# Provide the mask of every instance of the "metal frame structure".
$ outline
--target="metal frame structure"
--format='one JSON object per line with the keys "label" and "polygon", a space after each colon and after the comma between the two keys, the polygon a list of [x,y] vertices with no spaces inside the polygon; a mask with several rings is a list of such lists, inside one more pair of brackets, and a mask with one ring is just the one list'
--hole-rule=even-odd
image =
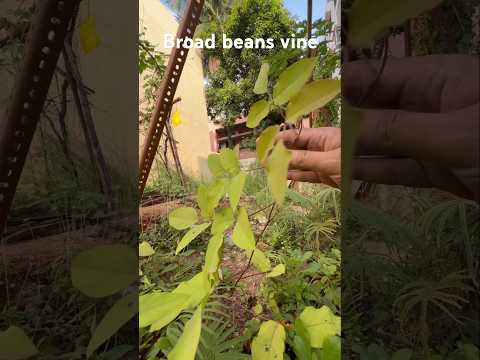
{"label": "metal frame structure", "polygon": [[[188,48],[180,47],[181,48],[173,47],[162,83],[159,89],[155,108],[150,120],[150,127],[145,142],[140,159],[139,178],[138,191],[141,200],[149,174],[166,124],[173,105],[175,93],[188,55]],[[176,36],[177,39],[193,38],[194,33],[199,22],[205,0],[189,0],[182,20],[179,26]]]}
{"label": "metal frame structure", "polygon": [[77,0],[44,0],[39,2],[39,7],[35,16],[26,42],[24,60],[18,75],[8,111],[0,121],[0,235],[2,234],[13,199],[37,125],[39,120],[64,41],[70,21],[74,15]]}

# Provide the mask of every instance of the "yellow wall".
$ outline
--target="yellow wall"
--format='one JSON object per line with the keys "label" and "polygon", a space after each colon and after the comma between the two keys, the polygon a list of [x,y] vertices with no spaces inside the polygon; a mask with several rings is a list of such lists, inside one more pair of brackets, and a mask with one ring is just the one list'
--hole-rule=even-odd
{"label": "yellow wall", "polygon": [[[138,178],[137,170],[138,166],[138,139],[136,135],[138,130],[138,59],[137,55],[138,45],[137,23],[131,14],[139,11],[136,2],[107,0],[82,2],[78,18],[79,25],[90,15],[96,19],[96,31],[101,41],[100,46],[87,55],[79,47],[78,31],[74,38],[73,45],[78,56],[77,60],[84,84],[96,93],[89,95],[92,113],[98,137],[107,162],[117,174],[128,177],[135,185]],[[73,152],[88,160],[83,132],[72,96],[69,91],[69,102],[66,120]],[[34,165],[37,161],[35,153],[42,154],[42,143],[39,138],[40,126],[49,136],[53,135],[49,125],[43,117],[36,132],[25,169],[32,168],[36,176],[43,176]],[[15,76],[0,68],[0,117],[9,103]],[[3,15],[6,10],[18,8],[18,1],[1,2],[0,11]],[[59,97],[54,79],[48,96]],[[59,67],[64,68],[62,57],[60,56]],[[53,120],[58,128],[56,119]],[[60,75],[59,82],[63,81]]]}
{"label": "yellow wall", "polygon": [[[189,53],[180,79],[175,98],[180,97],[182,101],[174,105],[173,111],[179,111],[183,120],[182,124],[174,129],[174,136],[178,146],[179,156],[184,170],[187,175],[199,178],[204,178],[208,176],[208,171],[206,160],[211,151],[209,132],[209,121],[207,113],[202,63],[200,51],[191,49]],[[140,31],[145,31],[146,38],[160,50],[168,54],[172,50],[163,48],[163,34],[176,34],[178,26],[176,19],[168,9],[161,4],[159,0],[140,0],[139,15],[140,21],[139,25]],[[141,134],[140,144],[143,144],[143,139]],[[140,93],[142,83],[140,78]]]}

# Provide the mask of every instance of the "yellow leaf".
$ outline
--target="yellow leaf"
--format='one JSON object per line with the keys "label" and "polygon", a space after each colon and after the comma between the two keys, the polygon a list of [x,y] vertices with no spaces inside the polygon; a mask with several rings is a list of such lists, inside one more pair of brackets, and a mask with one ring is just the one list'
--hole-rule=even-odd
{"label": "yellow leaf", "polygon": [[178,341],[175,346],[172,350],[168,355],[168,360],[194,360],[197,350],[200,339],[202,323],[202,318],[203,306],[198,306],[192,317],[185,325],[184,330]]}
{"label": "yellow leaf", "polygon": [[282,141],[279,141],[273,150],[271,155],[268,160],[266,168],[269,184],[274,198],[279,207],[282,205],[284,201],[287,188],[288,165],[290,161],[291,157],[291,153],[287,150]]}
{"label": "yellow leaf", "polygon": [[267,157],[269,151],[274,147],[275,139],[279,131],[279,126],[270,126],[264,130],[258,139],[256,153],[257,151],[257,158],[262,164]]}
{"label": "yellow leaf", "polygon": [[82,49],[87,55],[100,45],[100,39],[96,31],[96,22],[95,17],[89,15],[85,20],[80,26],[80,41]]}
{"label": "yellow leaf", "polygon": [[327,104],[339,94],[341,89],[340,80],[328,79],[321,79],[304,86],[300,92],[296,96],[292,98],[287,108],[286,117],[288,123],[295,123],[300,116],[307,114],[324,106]]}
{"label": "yellow leaf", "polygon": [[179,111],[175,111],[172,116],[172,123],[174,127],[181,125],[182,121],[182,119]]}
{"label": "yellow leaf", "polygon": [[317,58],[306,58],[295,63],[286,69],[280,76],[274,88],[273,93],[274,103],[279,106],[283,105],[298,93],[310,78],[315,66],[317,62]]}
{"label": "yellow leaf", "polygon": [[217,272],[220,261],[220,251],[222,247],[223,243],[223,234],[221,233],[213,236],[209,241],[205,258],[205,271],[209,274],[213,274]]}
{"label": "yellow leaf", "polygon": [[261,304],[257,304],[253,309],[254,313],[256,316],[260,315],[263,311],[263,306]]}
{"label": "yellow leaf", "polygon": [[325,338],[336,335],[339,335],[341,331],[341,318],[333,313],[328,307],[324,305],[319,309],[311,307],[306,307],[297,319],[297,321],[302,323],[303,328],[307,331],[311,346],[314,348],[322,348]]}
{"label": "yellow leaf", "polygon": [[147,242],[144,241],[139,244],[139,257],[147,257],[152,255],[156,253],[155,252],[154,250],[148,242]]}
{"label": "yellow leaf", "polygon": [[252,105],[249,112],[247,119],[247,127],[252,128],[253,128],[257,127],[264,118],[268,116],[269,113],[271,108],[271,104],[268,101],[264,100],[260,100]]}
{"label": "yellow leaf", "polygon": [[269,321],[262,323],[259,331],[252,343],[252,360],[270,360],[283,359],[284,355],[286,334],[285,329],[281,324],[270,319]]}
{"label": "yellow leaf", "polygon": [[247,176],[246,172],[240,171],[236,176],[232,178],[229,184],[228,191],[231,207],[234,210],[236,210],[238,204],[244,187]]}
{"label": "yellow leaf", "polygon": [[255,84],[254,90],[253,90],[255,94],[259,95],[264,94],[268,91],[268,77],[270,69],[270,64],[268,63],[263,63],[261,67],[259,75]]}
{"label": "yellow leaf", "polygon": [[255,240],[254,236],[248,217],[247,211],[243,207],[239,209],[236,226],[233,231],[232,238],[233,242],[239,247],[245,250],[251,250],[255,249]]}
{"label": "yellow leaf", "polygon": [[279,276],[285,273],[285,266],[284,264],[280,264],[276,266],[275,266],[269,274],[267,274],[267,278],[271,278]]}
{"label": "yellow leaf", "polygon": [[[253,264],[258,271],[263,273],[267,272],[271,270],[271,265],[270,261],[262,251],[258,249],[254,249],[254,250],[250,251],[246,251],[246,254],[248,258],[252,257],[252,261]],[[252,255],[252,251],[253,251],[253,257]]]}

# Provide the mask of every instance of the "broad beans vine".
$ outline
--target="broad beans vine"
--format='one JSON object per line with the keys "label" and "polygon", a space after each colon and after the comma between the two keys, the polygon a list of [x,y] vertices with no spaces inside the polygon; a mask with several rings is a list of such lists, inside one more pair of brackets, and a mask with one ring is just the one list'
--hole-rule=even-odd
{"label": "broad beans vine", "polygon": [[[246,257],[260,273],[265,273],[267,278],[281,276],[288,270],[283,263],[273,266],[264,252],[257,248],[257,239],[252,229],[248,211],[240,202],[248,173],[241,168],[239,158],[239,146],[232,149],[226,148],[208,157],[208,166],[213,178],[209,183],[199,185],[196,194],[197,208],[184,207],[173,210],[169,215],[169,225],[178,230],[188,230],[176,247],[176,254],[181,253],[199,234],[209,231],[210,235],[202,270],[191,279],[181,283],[172,292],[152,292],[139,296],[139,324],[141,328],[148,328],[150,332],[158,331],[176,319],[182,312],[193,311],[193,315],[185,325],[183,333],[174,347],[168,354],[168,360],[194,360],[200,339],[203,310],[211,295],[223,279],[221,267],[226,232],[232,231],[232,242],[244,252]],[[284,359],[285,342],[290,341],[298,359],[340,360],[340,319],[327,306],[319,308],[307,307],[292,324],[271,319],[262,323],[258,332],[251,345],[253,360]],[[266,95],[266,99],[262,99],[251,106],[247,126],[251,128],[259,126],[272,110],[284,110],[286,123],[294,123],[304,115],[322,107],[337,96],[340,91],[340,80],[325,79],[309,82],[317,62],[317,58],[307,58],[294,63],[283,72],[273,87],[273,92],[269,94],[269,63],[262,65],[254,90],[257,95]],[[266,128],[260,135],[257,142],[257,159],[267,174],[269,187],[275,201],[272,207],[282,207],[287,189],[287,173],[291,154],[282,142],[276,139],[281,127],[276,125]],[[140,247],[145,256],[154,252],[144,242]]]}

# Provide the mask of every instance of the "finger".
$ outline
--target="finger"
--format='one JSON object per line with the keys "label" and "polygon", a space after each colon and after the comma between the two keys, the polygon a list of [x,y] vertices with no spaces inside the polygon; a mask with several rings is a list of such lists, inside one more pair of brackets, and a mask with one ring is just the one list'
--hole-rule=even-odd
{"label": "finger", "polygon": [[352,166],[352,179],[364,181],[378,184],[395,185],[399,185],[420,188],[427,188],[434,187],[467,198],[472,198],[472,193],[459,180],[456,176],[446,169],[430,164],[421,164],[412,159],[354,159]]}
{"label": "finger", "polygon": [[301,131],[294,129],[283,131],[277,135],[277,139],[283,140],[284,144],[288,149],[297,150],[303,150],[301,149],[323,151],[326,149],[334,149],[341,146],[340,141],[341,137],[339,128],[325,127],[321,128],[306,128],[301,130]]}
{"label": "finger", "polygon": [[310,171],[315,171],[329,175],[340,174],[341,150],[339,149],[333,151],[325,152],[302,150],[291,150],[291,159],[289,165],[290,169]]}
{"label": "finger", "polygon": [[[478,78],[479,74],[479,62],[478,58],[467,56],[450,56],[439,55],[425,57],[389,58],[380,77],[376,80],[381,68],[381,61],[375,60],[365,60],[345,63],[342,68],[342,94],[353,104],[363,107],[401,109],[410,111],[429,112],[450,111],[465,107],[478,102],[479,92]],[[375,81],[375,86],[371,86]],[[462,86],[458,86],[461,82]]]}
{"label": "finger", "polygon": [[288,171],[288,179],[299,182],[322,183],[334,187],[338,187],[340,181],[339,177],[332,178],[317,172],[309,171],[293,170]]}
{"label": "finger", "polygon": [[442,163],[446,166],[458,167],[462,166],[469,167],[479,163],[478,141],[480,135],[478,119],[479,105],[477,104],[455,112],[438,114],[432,113],[421,113],[396,110],[358,109],[362,122],[360,133],[356,145],[356,155],[386,155],[390,157],[407,157],[424,161],[432,160]]}
{"label": "finger", "polygon": [[428,187],[432,186],[424,169],[417,161],[410,159],[355,159],[352,163],[352,180],[359,180],[378,184],[399,185],[421,187]]}
{"label": "finger", "polygon": [[293,170],[289,170],[288,173],[288,179],[294,181],[305,182],[316,183],[320,183],[323,181],[322,180],[318,174],[312,171]]}

